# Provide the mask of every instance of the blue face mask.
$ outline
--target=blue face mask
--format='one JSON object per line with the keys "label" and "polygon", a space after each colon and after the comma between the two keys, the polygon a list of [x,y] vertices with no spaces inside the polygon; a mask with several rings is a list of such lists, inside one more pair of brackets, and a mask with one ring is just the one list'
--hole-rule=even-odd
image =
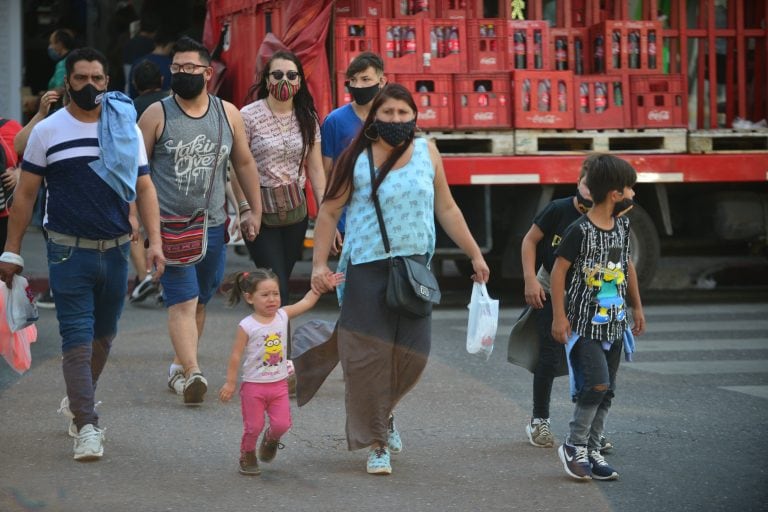
{"label": "blue face mask", "polygon": [[61,57],[53,48],[49,46],[47,49],[48,57],[55,62],[58,62],[61,58]]}

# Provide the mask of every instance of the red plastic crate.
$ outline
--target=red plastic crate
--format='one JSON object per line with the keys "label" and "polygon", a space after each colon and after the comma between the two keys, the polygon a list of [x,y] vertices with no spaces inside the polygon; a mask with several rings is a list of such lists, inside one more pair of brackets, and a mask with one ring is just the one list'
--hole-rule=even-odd
{"label": "red plastic crate", "polygon": [[[590,72],[591,54],[590,35],[588,28],[564,28],[554,27],[549,29],[549,58],[548,69],[564,71],[569,70],[576,74],[585,74]],[[577,40],[580,45],[580,51],[577,47]]]}
{"label": "red plastic crate", "polygon": [[511,104],[510,75],[506,72],[500,73],[485,73],[458,74],[454,75],[454,94],[455,124],[457,129],[486,129],[511,128]]}
{"label": "red plastic crate", "polygon": [[548,69],[550,60],[549,55],[549,27],[547,21],[506,21],[507,25],[506,30],[507,51],[506,59],[508,69],[513,70],[520,69],[543,70]]}
{"label": "red plastic crate", "polygon": [[505,45],[506,41],[506,23],[495,19],[485,19],[473,20],[467,19],[467,38],[469,46],[469,54],[468,71],[473,72],[488,72],[503,71],[507,69]]}
{"label": "red plastic crate", "polygon": [[466,23],[464,19],[425,19],[423,21],[423,44],[420,49],[423,59],[424,71],[430,73],[462,73],[467,72],[470,49],[467,44]]}
{"label": "red plastic crate", "polygon": [[423,71],[423,53],[424,43],[422,19],[379,19],[379,42],[380,54],[384,62],[385,70],[403,73],[419,73]]}
{"label": "red plastic crate", "polygon": [[342,17],[369,17],[376,18],[385,17],[383,18],[391,17],[391,0],[336,0],[335,5],[335,13],[337,18]]}
{"label": "red plastic crate", "polygon": [[[605,72],[610,73],[651,74],[661,72],[662,68],[662,27],[660,22],[646,21],[611,21],[607,20],[592,26],[590,30],[592,43],[591,68],[592,72],[597,73]],[[598,42],[601,37],[602,43]]]}
{"label": "red plastic crate", "polygon": [[406,87],[412,94],[418,108],[418,117],[417,124],[419,128],[424,130],[437,129],[454,129],[454,110],[453,81],[451,74],[398,74],[394,76],[394,81]]}
{"label": "red plastic crate", "polygon": [[517,70],[512,73],[514,92],[514,118],[513,123],[515,128],[558,129],[564,129],[575,128],[574,113],[575,108],[573,88],[573,73],[569,71],[539,71]]}
{"label": "red plastic crate", "polygon": [[379,43],[378,20],[369,18],[338,18],[336,21],[335,31],[336,49],[336,62],[337,69],[346,69],[353,58],[365,51],[369,51],[379,53]]}
{"label": "red plastic crate", "polygon": [[586,75],[574,76],[575,129],[598,129],[627,128],[631,126],[631,118],[628,100],[629,96],[628,80],[626,74],[616,75]]}
{"label": "red plastic crate", "polygon": [[435,18],[438,16],[437,7],[437,0],[390,0],[392,17],[399,18],[411,18],[418,17]]}
{"label": "red plastic crate", "polygon": [[471,18],[473,13],[473,0],[432,0],[436,2],[437,13],[437,17],[442,18]]}
{"label": "red plastic crate", "polygon": [[346,83],[347,79],[345,73],[336,72],[336,107],[339,107],[351,102],[352,101],[351,96],[348,91],[346,87]]}
{"label": "red plastic crate", "polygon": [[679,75],[653,75],[649,76],[629,75],[630,89],[630,105],[632,124],[633,128],[662,128],[687,127],[685,120],[685,110],[687,106],[683,89],[683,77]]}

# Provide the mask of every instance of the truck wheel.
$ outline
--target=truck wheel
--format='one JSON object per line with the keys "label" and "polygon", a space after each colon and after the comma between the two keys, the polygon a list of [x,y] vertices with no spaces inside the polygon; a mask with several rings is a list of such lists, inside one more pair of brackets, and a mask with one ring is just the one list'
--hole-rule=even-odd
{"label": "truck wheel", "polygon": [[648,213],[636,204],[627,214],[630,220],[630,235],[632,255],[632,259],[637,272],[640,288],[646,288],[652,281],[656,271],[660,257],[660,244],[658,234],[652,219]]}

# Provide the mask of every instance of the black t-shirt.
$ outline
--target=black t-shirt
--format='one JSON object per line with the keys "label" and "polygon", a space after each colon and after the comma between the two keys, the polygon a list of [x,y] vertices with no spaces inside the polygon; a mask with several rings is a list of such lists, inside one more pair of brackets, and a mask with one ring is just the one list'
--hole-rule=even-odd
{"label": "black t-shirt", "polygon": [[533,223],[539,227],[544,235],[537,247],[537,252],[546,271],[551,273],[555,258],[555,251],[568,227],[582,215],[573,204],[574,195],[569,197],[553,200],[534,218]]}
{"label": "black t-shirt", "polygon": [[630,255],[629,220],[626,216],[616,218],[613,229],[607,231],[599,228],[592,223],[587,216],[583,216],[569,228],[555,252],[556,256],[562,257],[572,264],[566,283],[567,297],[567,316],[573,331],[586,338],[607,341],[617,340],[621,338],[626,327],[625,299],[627,286],[626,275]]}

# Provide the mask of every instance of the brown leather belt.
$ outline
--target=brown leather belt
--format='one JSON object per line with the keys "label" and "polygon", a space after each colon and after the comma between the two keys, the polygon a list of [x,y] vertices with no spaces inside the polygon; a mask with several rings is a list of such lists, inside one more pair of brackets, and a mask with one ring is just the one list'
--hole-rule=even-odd
{"label": "brown leather belt", "polygon": [[54,243],[61,245],[72,247],[77,247],[85,249],[94,249],[102,252],[121,245],[130,241],[132,235],[126,234],[114,239],[100,240],[94,240],[60,233],[48,230],[49,239]]}

